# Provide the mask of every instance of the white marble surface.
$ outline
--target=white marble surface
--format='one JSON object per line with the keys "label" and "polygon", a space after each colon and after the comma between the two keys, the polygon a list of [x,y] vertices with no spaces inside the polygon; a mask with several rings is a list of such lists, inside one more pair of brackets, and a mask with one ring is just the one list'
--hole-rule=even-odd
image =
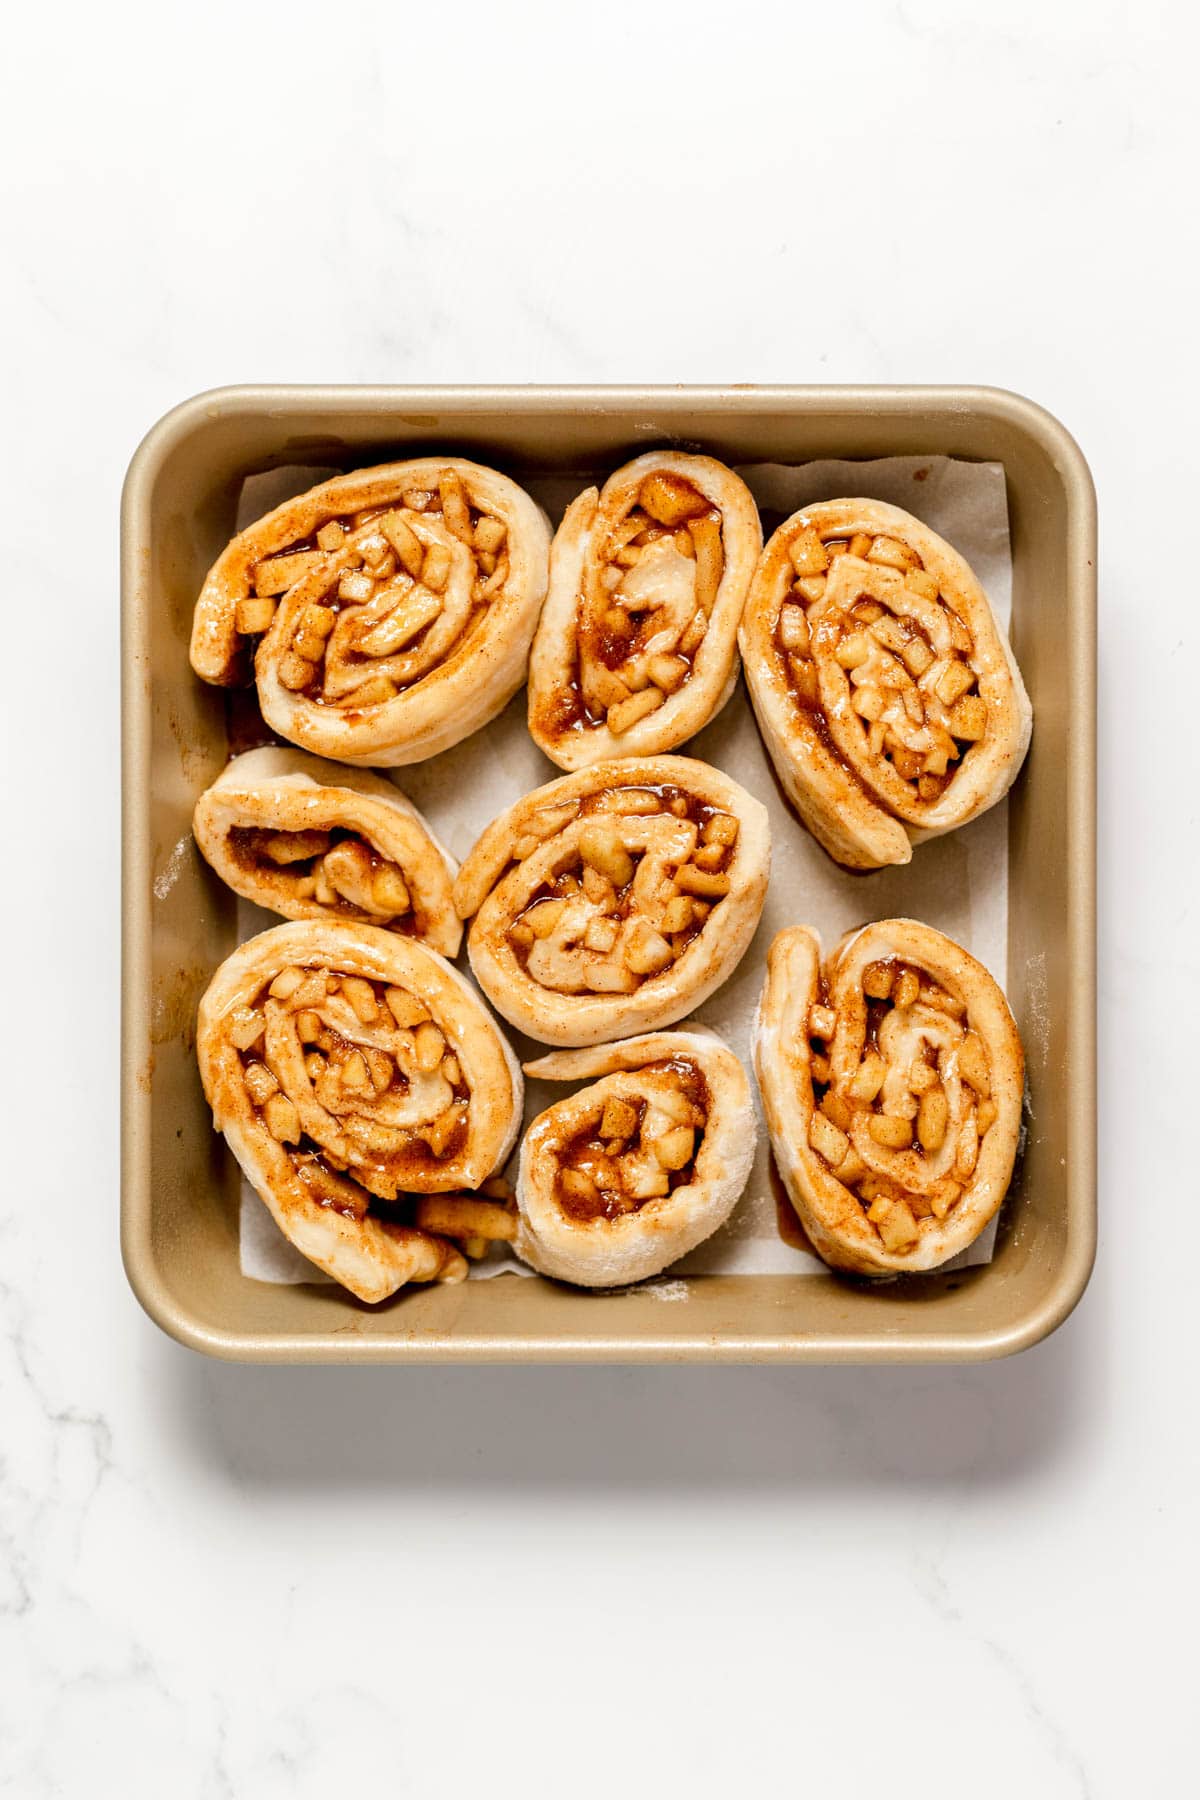
{"label": "white marble surface", "polygon": [[[0,1793],[211,1800],[376,1791],[406,1795],[663,1793],[1041,1797],[1184,1793],[1192,1755],[1198,1501],[1189,1244],[1200,1188],[1183,1148],[1197,1068],[1195,656],[1196,268],[1189,249],[1200,32],[1188,6],[1076,4],[674,7],[234,7],[28,7],[7,23],[3,109],[6,612],[19,675],[2,706],[10,860],[4,885],[8,1174],[0,1217]],[[1044,1347],[1005,1365],[955,1371],[269,1371],[209,1365],[160,1337],[125,1290],[116,1245],[117,776],[116,503],[123,466],[141,432],[177,398],[212,384],[251,380],[983,380],[1034,394],[1070,424],[1093,463],[1102,503],[1102,1244],[1097,1274],[1076,1316]]]}

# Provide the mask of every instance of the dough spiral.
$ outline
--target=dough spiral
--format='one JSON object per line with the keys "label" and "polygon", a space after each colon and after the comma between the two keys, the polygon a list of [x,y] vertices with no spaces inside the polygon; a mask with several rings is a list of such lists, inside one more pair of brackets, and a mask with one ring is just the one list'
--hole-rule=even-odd
{"label": "dough spiral", "polygon": [[658,450],[641,456],[613,474],[600,490],[589,488],[571,504],[553,540],[549,591],[530,659],[529,725],[536,742],[559,767],[574,770],[611,757],[669,752],[699,731],[730,698],[738,673],[737,630],[763,536],[753,497],[738,476],[713,458]]}
{"label": "dough spiral", "polygon": [[855,870],[908,863],[915,842],[956,829],[1001,799],[1019,771],[1030,740],[1032,713],[1019,671],[982,588],[964,559],[924,524],[897,507],[861,498],[818,503],[792,515],[770,538],[756,571],[739,634],[747,682],[759,727],[784,789],[812,834],[835,860]]}
{"label": "dough spiral", "polygon": [[822,968],[817,934],[802,925],[779,932],[771,946],[756,1030],[755,1063],[775,1156],[795,1210],[819,1254],[835,1268],[874,1276],[930,1269],[969,1246],[996,1213],[1008,1188],[1019,1140],[1024,1070],[1022,1046],[1007,1001],[989,972],[963,949],[930,926],[905,918],[872,923],[842,939]]}
{"label": "dough spiral", "polygon": [[527,1075],[560,1080],[602,1078],[548,1108],[529,1127],[522,1149],[517,1189],[516,1253],[542,1273],[586,1287],[607,1287],[644,1279],[661,1271],[710,1236],[727,1220],[744,1188],[754,1159],[756,1131],[749,1081],[739,1061],[714,1033],[695,1028],[648,1035],[593,1049],[556,1052],[526,1066]]}
{"label": "dough spiral", "polygon": [[242,944],[217,970],[198,1010],[197,1054],[204,1088],[217,1127],[283,1232],[304,1255],[364,1301],[383,1300],[408,1281],[461,1280],[467,1272],[464,1257],[447,1239],[411,1225],[408,1197],[478,1189],[506,1159],[517,1136],[523,1097],[521,1072],[494,1021],[461,976],[440,957],[411,940],[370,926],[308,921],[280,925]]}
{"label": "dough spiral", "polygon": [[543,512],[521,488],[500,473],[460,458],[428,457],[341,475],[280,506],[236,536],[210,571],[196,606],[191,643],[191,665],[204,680],[223,685],[243,685],[250,677],[250,654],[263,717],[280,736],[318,754],[354,765],[396,766],[422,760],[454,745],[496,716],[525,679],[528,651],[548,582],[549,528]]}
{"label": "dough spiral", "polygon": [[474,975],[498,1011],[520,1029],[545,1042],[564,1045],[592,1044],[661,1028],[692,1010],[733,971],[753,936],[765,898],[771,854],[766,809],[739,785],[707,764],[681,756],[611,760],[550,783],[517,802],[488,827],[462,865],[453,890],[460,917],[473,919],[467,941]]}

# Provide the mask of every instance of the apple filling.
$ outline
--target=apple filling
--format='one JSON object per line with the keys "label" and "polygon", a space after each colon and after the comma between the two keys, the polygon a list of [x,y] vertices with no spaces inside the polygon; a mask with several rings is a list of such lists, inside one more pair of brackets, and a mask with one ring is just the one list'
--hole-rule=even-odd
{"label": "apple filling", "polygon": [[600,534],[585,567],[578,626],[576,678],[564,701],[563,726],[593,728],[604,724],[618,738],[667,702],[690,678],[696,654],[705,638],[725,566],[721,513],[689,480],[660,470],[643,479],[632,507]]}
{"label": "apple filling", "polygon": [[823,999],[808,1012],[809,1060],[814,1106],[809,1129],[810,1147],[857,1200],[888,1251],[900,1254],[917,1244],[923,1219],[944,1220],[950,1215],[975,1171],[981,1141],[997,1119],[988,1054],[961,1001],[912,964],[889,958],[869,963],[862,978],[862,1019],[841,1018]]}
{"label": "apple filling", "polygon": [[582,1223],[621,1218],[665,1197],[693,1180],[695,1160],[707,1123],[711,1100],[704,1074],[689,1057],[681,1056],[651,1064],[614,1084],[583,1126],[559,1149],[555,1201],[566,1215]]}
{"label": "apple filling", "polygon": [[236,623],[239,633],[251,638],[274,632],[278,679],[283,687],[313,702],[355,711],[385,703],[433,671],[461,647],[509,577],[507,525],[472,504],[457,470],[442,469],[436,488],[405,491],[401,504],[328,519],[311,537],[255,564],[252,593],[237,604]]}
{"label": "apple filling", "polygon": [[470,1094],[457,1053],[422,1001],[404,989],[318,967],[288,966],[231,1018],[230,1039],[240,1056],[245,1093],[267,1133],[286,1149],[300,1178],[318,1202],[354,1218],[363,1218],[374,1200],[393,1201],[407,1188],[437,1187],[440,1169],[461,1150],[467,1137]]}
{"label": "apple filling", "polygon": [[566,994],[630,993],[670,968],[702,932],[731,888],[731,869],[739,834],[738,819],[677,788],[607,788],[583,799],[550,806],[528,819],[513,847],[513,860],[527,864],[533,875],[523,905],[506,929],[507,942],[518,963],[538,985]]}
{"label": "apple filling", "polygon": [[968,627],[948,603],[916,552],[897,538],[861,532],[848,537],[822,537],[810,523],[799,525],[789,545],[793,579],[778,614],[773,640],[782,670],[797,704],[827,739],[831,739],[870,789],[880,788],[880,781],[903,784],[899,791],[913,809],[931,805],[943,797],[970,746],[986,737],[988,714],[971,661],[974,644]]}
{"label": "apple filling", "polygon": [[284,882],[295,899],[311,899],[340,917],[395,926],[400,920],[414,926],[412,897],[399,867],[359,834],[337,828],[288,831],[253,827],[234,827],[228,837],[235,860],[246,870],[258,870]]}

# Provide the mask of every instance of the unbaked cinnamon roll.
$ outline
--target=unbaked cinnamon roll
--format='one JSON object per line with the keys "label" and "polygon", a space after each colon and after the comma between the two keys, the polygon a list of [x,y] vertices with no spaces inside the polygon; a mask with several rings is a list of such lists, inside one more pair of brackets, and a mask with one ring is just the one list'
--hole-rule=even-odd
{"label": "unbaked cinnamon roll", "polygon": [[774,533],[761,556],[743,618],[739,641],[757,721],[784,789],[812,834],[833,858],[849,868],[867,869],[910,861],[914,844],[967,823],[1004,796],[1021,767],[1030,740],[1032,713],[1019,670],[982,588],[964,559],[929,528],[897,507],[859,498],[818,503],[793,515]]}
{"label": "unbaked cinnamon roll", "polygon": [[819,1254],[835,1268],[875,1276],[930,1270],[969,1246],[998,1211],[1010,1182],[1019,1138],[1024,1076],[1022,1046],[1005,997],[988,971],[959,946],[928,925],[900,918],[871,924],[843,939],[822,968],[817,934],[803,926],[781,931],[771,946],[756,1032],[755,1063],[775,1156],[795,1211]]}
{"label": "unbaked cinnamon roll", "polygon": [[462,927],[453,910],[452,885],[457,866],[433,835],[422,816],[390,781],[369,772],[350,769],[289,748],[270,746],[236,756],[196,804],[192,830],[201,853],[225,882],[242,897],[291,919],[327,918],[374,924],[415,938],[452,959],[461,945]]}
{"label": "unbaked cinnamon roll", "polygon": [[729,976],[750,943],[764,903],[771,848],[766,809],[739,785],[705,763],[682,757],[616,759],[552,782],[516,803],[488,827],[460,869],[453,892],[460,917],[473,919],[467,942],[474,975],[497,1010],[524,1032],[547,1043],[584,1046],[659,1028],[687,1014]]}
{"label": "unbaked cinnamon roll", "polygon": [[191,646],[192,668],[207,681],[231,686],[248,680],[250,648],[262,714],[275,731],[295,744],[345,763],[396,766],[425,759],[457,743],[496,716],[525,679],[528,651],[547,585],[549,529],[543,512],[525,492],[502,474],[461,459],[431,457],[368,469],[335,478],[282,505],[235,537],[210,571],[196,607]]}
{"label": "unbaked cinnamon roll", "polygon": [[753,496],[737,476],[712,458],[659,450],[641,456],[612,475],[601,490],[590,488],[570,505],[553,541],[549,592],[532,651],[529,675],[529,725],[537,744],[561,767],[574,770],[608,757],[667,752],[697,733],[727,701],[737,680],[737,628],[762,540]]}
{"label": "unbaked cinnamon roll", "polygon": [[749,1083],[740,1062],[712,1032],[694,1029],[648,1035],[594,1049],[556,1052],[526,1066],[526,1074],[552,1080],[602,1079],[548,1108],[529,1127],[522,1148],[517,1188],[516,1253],[541,1273],[587,1287],[608,1287],[638,1281],[661,1272],[724,1224],[745,1187],[754,1158],[756,1129]]}
{"label": "unbaked cinnamon roll", "polygon": [[276,926],[242,945],[220,966],[200,1004],[196,1047],[204,1089],[218,1129],[281,1229],[302,1254],[365,1302],[383,1300],[408,1282],[462,1280],[467,1260],[449,1238],[413,1223],[410,1194],[443,1194],[480,1187],[509,1155],[519,1127],[524,1089],[520,1070],[491,1017],[458,972],[420,944],[372,926],[310,921]]}

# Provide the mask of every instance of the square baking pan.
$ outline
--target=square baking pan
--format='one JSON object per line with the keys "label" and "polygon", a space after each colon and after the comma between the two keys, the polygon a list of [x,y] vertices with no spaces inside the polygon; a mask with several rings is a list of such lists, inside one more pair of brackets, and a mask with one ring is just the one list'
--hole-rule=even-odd
{"label": "square baking pan", "polygon": [[[230,387],[181,404],[150,431],[129,466],[122,511],[124,899],[122,1247],[128,1278],[143,1307],[168,1334],[199,1351],[232,1359],[284,1362],[914,1362],[976,1360],[1010,1353],[1041,1340],[1069,1314],[1090,1276],[1096,1234],[1094,1013],[1095,501],[1088,467],[1069,433],[1036,404],[997,389],[961,387],[289,387]],[[244,1278],[238,1266],[238,1170],[212,1126],[193,1058],[195,1008],[215,966],[235,945],[235,904],[190,847],[191,808],[227,760],[225,697],[194,678],[187,657],[192,608],[206,570],[232,533],[242,479],[280,465],[355,466],[441,449],[460,451],[521,478],[569,469],[588,482],[656,443],[702,448],[731,464],[917,454],[1002,462],[1006,474],[1013,570],[1012,640],[1036,711],[1032,751],[1009,806],[1009,995],[1026,1043],[1034,1116],[990,1265],[872,1287],[830,1275],[706,1276],[690,1280],[687,1305],[665,1305],[650,1292],[579,1293],[543,1280],[512,1277],[404,1291],[393,1303],[368,1309],[333,1285],[269,1285]]]}

